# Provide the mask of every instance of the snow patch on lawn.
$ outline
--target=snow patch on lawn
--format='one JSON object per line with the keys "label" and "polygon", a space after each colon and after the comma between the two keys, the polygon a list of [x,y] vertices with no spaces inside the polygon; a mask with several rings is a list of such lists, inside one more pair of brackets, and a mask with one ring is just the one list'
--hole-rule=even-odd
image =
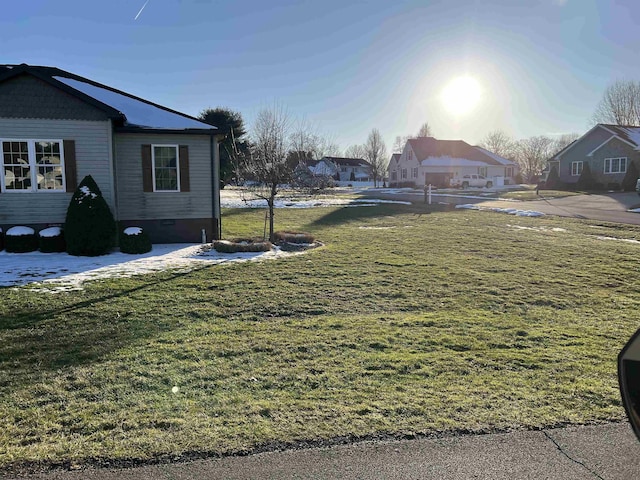
{"label": "snow patch on lawn", "polygon": [[85,282],[99,279],[131,276],[159,272],[169,269],[179,272],[186,272],[205,266],[232,262],[268,260],[281,258],[303,252],[285,252],[275,249],[267,252],[223,254],[200,244],[155,244],[151,252],[135,255],[113,252],[107,255],[96,257],[87,257],[73,256],[66,253],[43,253],[39,252],[15,253],[0,252],[0,287],[4,287],[29,285],[34,289],[55,293],[82,289]]}
{"label": "snow patch on lawn", "polygon": [[520,230],[528,230],[548,232],[567,232],[567,230],[563,228],[555,227],[551,228],[543,226],[537,227],[530,227],[517,225],[513,225],[507,224],[507,227],[509,227]]}
{"label": "snow patch on lawn", "polygon": [[640,241],[632,239],[626,239],[613,237],[601,236],[596,236],[596,239],[600,240],[611,241],[618,241],[636,244],[640,244]]}
{"label": "snow patch on lawn", "polygon": [[[371,199],[357,199],[342,197],[328,197],[320,196],[316,197],[302,196],[284,196],[275,198],[274,205],[275,209],[288,208],[307,208],[339,206],[354,207],[374,206],[378,204],[398,204],[411,205],[411,202],[391,200]],[[223,190],[221,193],[221,206],[224,208],[267,208],[267,201],[263,199],[253,197],[250,193],[246,193],[232,190],[227,191]]]}
{"label": "snow patch on lawn", "polygon": [[464,209],[475,210],[490,211],[498,213],[504,213],[517,216],[530,217],[540,217],[546,214],[537,211],[523,210],[512,208],[504,208],[482,207],[476,204],[462,204],[460,205],[456,205],[455,209]]}

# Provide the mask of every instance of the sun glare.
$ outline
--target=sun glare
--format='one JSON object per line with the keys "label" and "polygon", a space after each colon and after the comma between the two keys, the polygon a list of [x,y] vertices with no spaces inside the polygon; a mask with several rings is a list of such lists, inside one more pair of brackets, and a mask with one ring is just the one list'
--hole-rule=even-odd
{"label": "sun glare", "polygon": [[442,91],[441,98],[445,108],[455,115],[464,115],[470,112],[476,107],[480,100],[481,96],[481,87],[477,80],[469,76],[458,77],[450,81]]}

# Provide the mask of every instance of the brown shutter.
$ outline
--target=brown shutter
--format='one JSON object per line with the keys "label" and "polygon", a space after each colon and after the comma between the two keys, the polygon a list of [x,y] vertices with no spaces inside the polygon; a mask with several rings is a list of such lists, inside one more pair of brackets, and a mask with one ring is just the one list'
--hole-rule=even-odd
{"label": "brown shutter", "polygon": [[65,173],[66,192],[74,193],[78,185],[77,178],[77,168],[75,148],[75,140],[63,140],[63,149]]}
{"label": "brown shutter", "polygon": [[179,145],[179,158],[180,180],[180,192],[190,192],[189,162],[189,155],[188,146],[184,145]]}
{"label": "brown shutter", "polygon": [[153,176],[152,167],[151,148],[151,144],[141,145],[142,168],[143,190],[145,192],[153,192]]}

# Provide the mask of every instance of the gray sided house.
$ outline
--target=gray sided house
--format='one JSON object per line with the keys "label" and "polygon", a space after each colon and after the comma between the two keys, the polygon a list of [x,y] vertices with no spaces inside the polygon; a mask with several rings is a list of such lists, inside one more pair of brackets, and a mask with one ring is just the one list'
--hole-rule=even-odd
{"label": "gray sided house", "polygon": [[505,184],[514,183],[514,178],[518,172],[518,168],[514,161],[506,159],[480,147],[472,146],[461,140],[441,140],[431,137],[419,137],[407,141],[401,154],[393,154],[389,162],[388,173],[390,186],[419,187],[429,184],[439,187],[446,187],[450,185],[451,179],[473,174],[479,174],[491,180],[493,185],[499,186]]}
{"label": "gray sided house", "polygon": [[569,184],[576,184],[581,175],[584,165],[588,164],[594,181],[601,184],[603,188],[612,188],[621,184],[632,161],[640,162],[640,127],[598,124],[582,136],[553,156],[548,163],[547,171],[554,167],[557,169],[560,181]]}
{"label": "gray sided house", "polygon": [[88,174],[95,179],[121,228],[138,225],[146,230],[154,243],[200,242],[203,228],[208,239],[220,237],[219,163],[218,143],[223,137],[215,127],[194,118],[57,68],[22,65],[0,65],[0,146],[3,161],[0,171],[0,226],[5,230],[16,225],[27,225],[36,229],[64,223],[67,206],[78,183]]}

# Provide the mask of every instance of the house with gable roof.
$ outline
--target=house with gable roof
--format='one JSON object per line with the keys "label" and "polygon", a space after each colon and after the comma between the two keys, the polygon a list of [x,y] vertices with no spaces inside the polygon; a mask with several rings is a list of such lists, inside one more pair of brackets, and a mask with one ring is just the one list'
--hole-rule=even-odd
{"label": "house with gable roof", "polygon": [[433,137],[421,137],[407,140],[402,153],[392,155],[388,168],[389,186],[402,186],[423,187],[428,184],[439,187],[449,187],[452,178],[456,178],[476,174],[484,176],[494,185],[514,183],[514,178],[518,172],[518,167],[516,163],[510,160],[499,156],[483,148],[471,145],[461,140],[440,140]]}
{"label": "house with gable roof", "polygon": [[97,183],[121,228],[135,225],[144,228],[153,242],[201,242],[203,229],[208,239],[220,237],[219,157],[218,142],[225,137],[217,128],[190,116],[57,68],[22,65],[0,65],[0,148],[2,155],[0,170],[0,227],[4,230],[16,225],[25,225],[37,229],[64,224],[68,204],[78,183],[87,175],[91,175]]}
{"label": "house with gable roof", "polygon": [[554,167],[557,169],[559,180],[567,184],[577,183],[585,164],[589,164],[593,180],[606,188],[621,184],[631,163],[640,161],[640,127],[603,124],[597,124],[583,135],[554,155],[548,162],[547,171]]}

